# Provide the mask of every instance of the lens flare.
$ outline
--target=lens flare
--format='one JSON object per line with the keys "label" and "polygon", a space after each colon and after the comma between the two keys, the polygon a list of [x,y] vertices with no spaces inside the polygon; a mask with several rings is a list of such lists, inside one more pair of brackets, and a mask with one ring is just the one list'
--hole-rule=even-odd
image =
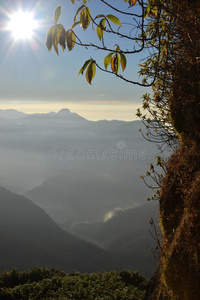
{"label": "lens flare", "polygon": [[10,16],[10,20],[7,29],[12,32],[12,36],[13,36],[15,40],[23,39],[23,40],[32,38],[34,34],[34,30],[38,28],[38,24],[36,20],[34,20],[34,17],[32,13],[30,12],[18,11],[20,12],[15,13]]}

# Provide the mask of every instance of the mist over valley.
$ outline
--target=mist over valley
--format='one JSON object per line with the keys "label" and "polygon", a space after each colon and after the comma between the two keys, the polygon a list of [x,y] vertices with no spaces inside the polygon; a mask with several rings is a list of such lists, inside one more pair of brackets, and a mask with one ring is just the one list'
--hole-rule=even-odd
{"label": "mist over valley", "polygon": [[[149,222],[153,216],[157,219],[157,204],[147,203],[145,198],[151,195],[151,191],[145,185],[140,177],[146,173],[149,164],[154,161],[155,154],[157,150],[155,145],[145,140],[139,131],[140,127],[145,131],[141,121],[128,122],[115,120],[89,121],[75,113],[71,113],[68,109],[63,109],[57,113],[53,112],[42,114],[27,114],[13,110],[0,111],[0,162],[1,166],[0,175],[0,185],[13,192],[23,195],[46,212],[59,227],[81,240],[94,244],[104,250],[120,255],[122,263],[119,267],[140,269],[147,277],[153,272],[154,266],[151,255],[151,251],[155,246],[155,242],[149,232],[150,226]],[[24,208],[24,215],[28,214]]]}

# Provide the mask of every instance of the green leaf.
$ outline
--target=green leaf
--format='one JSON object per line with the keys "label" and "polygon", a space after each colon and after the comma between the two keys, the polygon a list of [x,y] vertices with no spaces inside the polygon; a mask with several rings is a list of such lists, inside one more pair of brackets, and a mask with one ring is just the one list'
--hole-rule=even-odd
{"label": "green leaf", "polygon": [[115,16],[110,14],[105,17],[108,19],[113,23],[117,25],[122,26],[120,20]]}
{"label": "green leaf", "polygon": [[56,9],[54,13],[54,19],[55,23],[57,23],[60,17],[61,13],[61,8],[63,8],[59,5]]}
{"label": "green leaf", "polygon": [[88,65],[91,61],[91,59],[88,60],[84,63],[82,67],[79,71],[78,76],[81,74],[83,75],[84,72]]}
{"label": "green leaf", "polygon": [[103,34],[102,36],[102,31],[100,27],[98,26],[97,25],[96,31],[100,41],[101,41]]}
{"label": "green leaf", "polygon": [[67,31],[66,33],[67,47],[70,52],[73,48],[74,48],[76,40],[76,37],[73,31],[71,30]]}
{"label": "green leaf", "polygon": [[92,81],[96,73],[96,66],[94,61],[92,61],[89,65],[86,72],[86,80],[89,81],[87,82],[91,84]]}
{"label": "green leaf", "polygon": [[127,61],[125,55],[122,53],[120,53],[120,61],[122,69],[122,71],[124,71],[126,67]]}
{"label": "green leaf", "polygon": [[112,56],[114,53],[109,53],[104,59],[104,64],[106,71],[109,64],[110,66]]}

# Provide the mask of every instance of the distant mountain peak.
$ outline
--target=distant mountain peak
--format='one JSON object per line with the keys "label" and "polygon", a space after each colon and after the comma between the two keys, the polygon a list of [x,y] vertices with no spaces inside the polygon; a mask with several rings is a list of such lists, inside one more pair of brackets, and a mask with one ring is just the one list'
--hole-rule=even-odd
{"label": "distant mountain peak", "polygon": [[57,112],[57,114],[62,115],[68,114],[71,113],[69,109],[65,108],[61,109],[61,110]]}
{"label": "distant mountain peak", "polygon": [[76,113],[72,112],[68,109],[66,108],[64,108],[62,109],[56,113],[57,117],[64,119],[68,119],[71,123],[72,120],[80,122],[87,121],[88,123],[88,120],[87,120],[83,117]]}

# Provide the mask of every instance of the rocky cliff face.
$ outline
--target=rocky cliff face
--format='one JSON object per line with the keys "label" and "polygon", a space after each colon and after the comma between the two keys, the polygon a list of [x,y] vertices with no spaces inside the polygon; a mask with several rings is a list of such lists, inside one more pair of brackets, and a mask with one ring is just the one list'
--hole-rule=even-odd
{"label": "rocky cliff face", "polygon": [[168,171],[162,183],[160,199],[160,220],[163,238],[160,264],[160,268],[152,280],[152,290],[147,299],[162,299],[193,300],[200,299],[200,87],[199,83],[200,79],[196,58],[199,54],[200,44],[199,40],[200,24],[200,12],[197,1],[170,1],[175,12],[180,11],[185,11],[185,23],[177,16],[177,32],[184,49],[178,49],[178,53],[177,60],[172,71],[172,94],[169,103],[172,121],[175,129],[179,135],[180,139],[180,148],[173,154],[168,163]]}
{"label": "rocky cliff face", "polygon": [[184,144],[171,158],[168,165],[168,172],[163,182],[162,191],[160,202],[160,217],[163,236],[162,247],[161,267],[162,279],[165,285],[169,289],[172,299],[177,296],[177,299],[199,299],[200,293],[200,212],[200,172],[199,168],[200,164],[200,150],[196,143],[189,146]]}

